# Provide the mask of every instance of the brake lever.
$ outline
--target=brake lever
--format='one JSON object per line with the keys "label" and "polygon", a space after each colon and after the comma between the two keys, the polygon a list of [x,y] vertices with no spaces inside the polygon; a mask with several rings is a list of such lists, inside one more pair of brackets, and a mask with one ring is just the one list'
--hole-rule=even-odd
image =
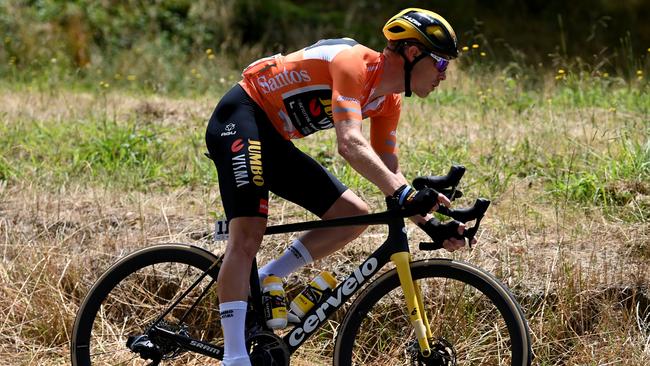
{"label": "brake lever", "polygon": [[415,178],[412,183],[413,187],[418,190],[425,188],[431,188],[443,194],[453,201],[454,199],[462,197],[462,192],[456,189],[465,172],[465,167],[461,165],[452,165],[448,173],[443,176],[423,176]]}
{"label": "brake lever", "polygon": [[[485,214],[491,202],[491,201],[484,198],[479,198],[475,201],[474,205],[468,208],[450,209],[444,206],[439,206],[437,212],[461,222],[465,224],[470,221],[476,220],[475,224],[470,228],[466,228],[462,236],[463,237],[468,239],[468,244],[471,249],[472,245],[472,241],[477,233],[480,226],[481,221]],[[436,245],[433,243],[420,243],[420,249],[427,250],[440,249],[442,245]]]}

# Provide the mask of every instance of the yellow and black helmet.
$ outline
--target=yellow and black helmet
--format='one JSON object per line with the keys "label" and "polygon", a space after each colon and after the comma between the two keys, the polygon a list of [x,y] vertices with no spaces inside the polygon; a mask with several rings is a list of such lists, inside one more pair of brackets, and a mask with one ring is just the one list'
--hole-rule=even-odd
{"label": "yellow and black helmet", "polygon": [[436,13],[428,10],[417,8],[407,8],[390,18],[383,28],[383,32],[386,38],[391,41],[415,41],[421,44],[429,51],[448,59],[456,58],[458,55],[457,37],[452,27],[443,17]]}

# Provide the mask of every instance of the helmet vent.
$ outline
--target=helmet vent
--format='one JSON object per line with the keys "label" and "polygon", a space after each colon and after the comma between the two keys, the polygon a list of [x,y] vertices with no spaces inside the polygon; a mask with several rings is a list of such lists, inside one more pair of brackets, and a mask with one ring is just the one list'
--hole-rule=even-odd
{"label": "helmet vent", "polygon": [[396,25],[388,29],[391,33],[400,33],[405,31],[405,30],[402,26]]}
{"label": "helmet vent", "polygon": [[430,26],[426,28],[426,33],[435,37],[439,40],[443,40],[445,39],[445,35],[443,31],[439,25],[433,25],[435,26]]}

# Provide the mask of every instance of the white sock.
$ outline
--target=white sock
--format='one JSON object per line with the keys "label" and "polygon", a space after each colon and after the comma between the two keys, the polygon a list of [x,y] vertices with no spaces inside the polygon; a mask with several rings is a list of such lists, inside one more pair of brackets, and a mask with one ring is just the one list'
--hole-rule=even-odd
{"label": "white sock", "polygon": [[223,365],[236,366],[246,366],[251,365],[247,350],[245,344],[245,322],[247,306],[247,301],[233,301],[219,304],[221,320],[221,324],[224,337],[224,352]]}
{"label": "white sock", "polygon": [[305,265],[312,263],[313,260],[307,248],[296,238],[280,257],[268,263],[258,271],[261,283],[267,276],[272,274],[281,278],[285,277],[292,273],[299,268]]}
{"label": "white sock", "polygon": [[244,356],[246,357],[240,357],[232,359],[224,359],[222,362],[222,366],[251,366],[251,364],[249,356]]}

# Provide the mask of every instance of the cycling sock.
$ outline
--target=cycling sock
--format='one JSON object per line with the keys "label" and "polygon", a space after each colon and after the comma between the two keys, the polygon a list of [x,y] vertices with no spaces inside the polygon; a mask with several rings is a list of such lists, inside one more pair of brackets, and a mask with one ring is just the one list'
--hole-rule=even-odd
{"label": "cycling sock", "polygon": [[250,358],[247,356],[243,357],[239,357],[232,359],[228,359],[224,358],[221,365],[224,366],[251,366]]}
{"label": "cycling sock", "polygon": [[260,283],[267,276],[272,274],[281,278],[283,278],[292,273],[299,268],[305,265],[312,263],[313,260],[309,252],[300,240],[295,239],[291,245],[286,249],[282,256],[268,263],[259,270]]}
{"label": "cycling sock", "polygon": [[245,344],[245,337],[244,333],[247,305],[247,301],[234,301],[222,303],[219,306],[222,330],[224,335],[224,352],[223,365],[229,365],[244,366],[251,365]]}

